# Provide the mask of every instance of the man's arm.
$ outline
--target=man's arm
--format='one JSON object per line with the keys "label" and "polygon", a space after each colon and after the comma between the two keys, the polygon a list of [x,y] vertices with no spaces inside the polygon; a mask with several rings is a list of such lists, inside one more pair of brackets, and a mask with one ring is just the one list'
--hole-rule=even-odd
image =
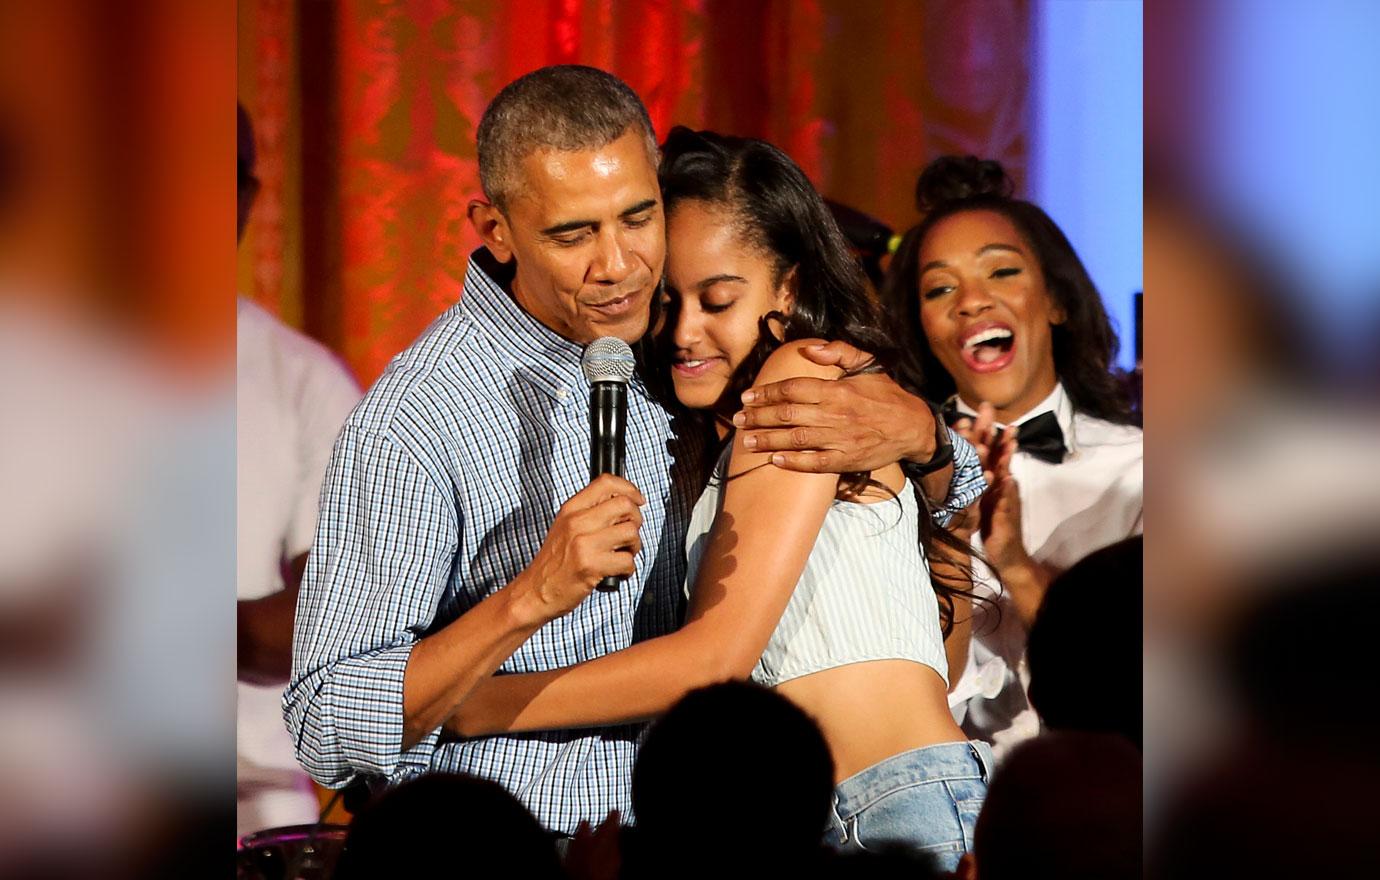
{"label": "man's arm", "polygon": [[303,767],[321,784],[341,786],[359,773],[399,779],[428,767],[441,724],[475,681],[487,676],[542,624],[573,608],[604,575],[631,572],[639,520],[637,491],[617,477],[601,478],[564,504],[536,559],[515,579],[438,632],[420,638],[431,627],[457,551],[460,520],[453,493],[441,489],[438,477],[387,437],[347,425],[328,471],[317,535],[299,597],[294,636],[293,677],[284,697],[285,719]]}
{"label": "man's arm", "polygon": [[[985,487],[980,463],[963,437],[936,423],[933,412],[925,401],[907,392],[889,377],[879,373],[859,373],[834,382],[805,377],[769,383],[761,381],[743,394],[744,409],[734,416],[734,422],[745,435],[749,450],[775,453],[770,460],[779,467],[797,471],[842,473],[874,470],[901,461],[922,465],[932,460],[939,446],[939,430],[947,433],[954,450],[954,462],[923,477],[920,486],[941,524],[974,501]],[[803,348],[802,353],[816,363],[837,366],[851,373],[872,363],[872,356],[842,342]]]}
{"label": "man's arm", "polygon": [[641,505],[646,502],[631,483],[612,475],[603,475],[561,507],[543,545],[532,563],[514,580],[437,633],[422,640],[415,647],[404,678],[404,749],[441,727],[478,682],[487,678],[542,625],[573,610],[606,575],[629,576],[635,572],[635,558],[640,549]]}
{"label": "man's arm", "polygon": [[237,601],[237,676],[239,681],[262,685],[286,682],[291,671],[293,622],[300,584],[307,561],[307,553],[303,553],[282,566],[285,587],[281,590],[261,598]]}

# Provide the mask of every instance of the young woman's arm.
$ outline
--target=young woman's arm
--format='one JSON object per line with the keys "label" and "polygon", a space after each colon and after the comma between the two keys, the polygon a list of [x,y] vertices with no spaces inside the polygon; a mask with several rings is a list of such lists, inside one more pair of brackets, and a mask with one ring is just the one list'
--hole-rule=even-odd
{"label": "young woman's arm", "polygon": [[[645,719],[666,710],[690,690],[727,679],[747,677],[762,654],[786,607],[837,490],[838,475],[791,472],[771,466],[768,453],[749,453],[735,436],[721,501],[695,581],[685,626],[675,632],[572,667],[544,672],[490,677],[477,686],[446,725],[447,731],[464,736],[547,729],[606,725]],[[784,344],[768,358],[758,377],[770,382],[795,376],[838,377],[841,370],[812,363],[798,352],[813,339]]]}

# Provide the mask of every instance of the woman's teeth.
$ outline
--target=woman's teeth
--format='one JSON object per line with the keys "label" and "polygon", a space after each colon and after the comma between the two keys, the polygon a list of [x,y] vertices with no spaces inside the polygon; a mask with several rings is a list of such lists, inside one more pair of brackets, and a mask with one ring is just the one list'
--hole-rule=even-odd
{"label": "woman's teeth", "polygon": [[964,348],[970,350],[981,344],[990,342],[999,343],[1012,339],[1013,333],[1009,329],[993,327],[974,334],[964,342]]}
{"label": "woman's teeth", "polygon": [[964,341],[963,348],[965,355],[978,364],[993,364],[1010,352],[1013,342],[1013,334],[1010,329],[999,327],[989,327],[973,334]]}

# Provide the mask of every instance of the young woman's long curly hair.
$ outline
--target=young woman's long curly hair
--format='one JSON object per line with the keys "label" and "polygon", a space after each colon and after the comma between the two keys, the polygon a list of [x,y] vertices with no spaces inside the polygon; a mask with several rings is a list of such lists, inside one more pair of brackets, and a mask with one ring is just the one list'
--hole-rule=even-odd
{"label": "young woman's long curly hair", "polygon": [[1044,211],[1032,203],[1013,197],[1014,183],[998,162],[971,157],[941,156],[925,168],[916,184],[916,201],[925,219],[906,233],[890,265],[881,293],[890,328],[894,328],[902,350],[898,364],[900,375],[932,401],[943,402],[956,392],[955,381],[934,355],[922,327],[919,312],[919,253],[925,236],[940,220],[965,211],[988,210],[1001,214],[1013,224],[1037,256],[1048,293],[1065,314],[1065,322],[1051,327],[1054,369],[1077,412],[1128,425],[1134,421],[1125,386],[1111,368],[1119,346],[1100,295],[1068,239]]}
{"label": "young woman's long curly hair", "polygon": [[[773,287],[794,270],[794,302],[790,315],[774,311],[760,320],[758,344],[735,372],[723,399],[734,400],[752,384],[768,356],[784,342],[808,338],[839,339],[873,355],[874,361],[864,372],[885,372],[918,396],[922,387],[913,378],[904,382],[897,366],[902,354],[883,327],[883,314],[870,292],[863,272],[824,202],[801,169],[783,152],[767,142],[675,127],[665,141],[659,173],[666,216],[684,202],[699,201],[725,210],[741,239],[773,261]],[[667,405],[680,409],[668,378],[675,314],[658,300],[651,319],[651,331],[638,347],[648,385]],[[969,555],[969,545],[934,523],[914,466],[902,461],[921,508],[919,539],[928,559],[936,545],[944,545],[954,555]],[[969,592],[968,572],[956,564],[957,577],[932,571],[932,580],[940,600],[942,625],[946,635],[952,627],[955,595]],[[844,475],[843,487],[854,491],[871,482],[866,474]]]}

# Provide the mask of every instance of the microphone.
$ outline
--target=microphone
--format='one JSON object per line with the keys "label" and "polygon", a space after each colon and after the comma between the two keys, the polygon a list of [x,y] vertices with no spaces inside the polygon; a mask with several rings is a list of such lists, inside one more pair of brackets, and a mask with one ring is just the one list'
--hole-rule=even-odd
{"label": "microphone", "polygon": [[[590,480],[606,473],[624,477],[625,439],[627,412],[627,384],[634,372],[635,360],[630,345],[615,337],[602,337],[587,345],[581,360],[582,371],[591,385],[589,410],[590,416]],[[613,591],[618,589],[619,578],[609,575],[596,586],[599,591]]]}

